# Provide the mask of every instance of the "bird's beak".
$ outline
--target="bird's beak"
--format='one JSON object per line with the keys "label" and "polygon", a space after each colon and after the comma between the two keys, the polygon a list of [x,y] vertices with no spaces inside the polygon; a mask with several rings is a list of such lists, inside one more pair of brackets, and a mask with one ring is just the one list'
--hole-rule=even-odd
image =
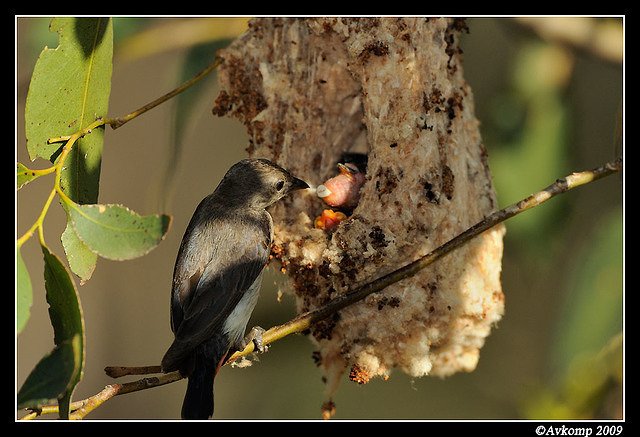
{"label": "bird's beak", "polygon": [[338,163],[338,167],[340,171],[340,173],[345,175],[351,178],[355,175],[359,174],[360,173],[358,169],[354,165],[350,164],[346,164]]}
{"label": "bird's beak", "polygon": [[293,177],[293,179],[288,191],[290,192],[295,190],[304,189],[310,188],[308,184],[304,181],[300,179]]}

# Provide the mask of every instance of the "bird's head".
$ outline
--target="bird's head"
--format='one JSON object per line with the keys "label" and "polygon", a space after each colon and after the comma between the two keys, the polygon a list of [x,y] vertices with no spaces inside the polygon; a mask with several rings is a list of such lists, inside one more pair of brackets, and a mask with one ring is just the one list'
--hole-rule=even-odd
{"label": "bird's head", "polygon": [[240,202],[247,207],[256,208],[266,208],[276,202],[289,193],[296,190],[310,188],[306,182],[293,176],[286,170],[268,160],[254,158],[241,160],[230,168],[221,182],[217,190],[224,196],[225,200],[233,203]]}

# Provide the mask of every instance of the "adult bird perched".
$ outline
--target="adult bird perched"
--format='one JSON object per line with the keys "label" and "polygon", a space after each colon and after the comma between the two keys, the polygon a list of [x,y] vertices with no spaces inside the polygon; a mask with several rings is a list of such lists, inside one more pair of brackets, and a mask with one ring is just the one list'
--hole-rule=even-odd
{"label": "adult bird perched", "polygon": [[232,166],[223,178],[214,192],[202,200],[198,206],[185,232],[178,253],[174,270],[171,298],[171,326],[175,339],[162,360],[162,372],[180,371],[182,377],[188,377],[188,384],[182,408],[182,419],[207,419],[213,415],[213,384],[216,374],[230,352],[243,349],[251,340],[256,343],[257,349],[262,349],[261,328],[254,328],[248,336],[244,337],[246,326],[257,301],[261,285],[263,269],[268,261],[273,235],[272,217],[265,209],[292,191],[310,187],[302,180],[294,177],[287,171],[265,159],[245,159]]}

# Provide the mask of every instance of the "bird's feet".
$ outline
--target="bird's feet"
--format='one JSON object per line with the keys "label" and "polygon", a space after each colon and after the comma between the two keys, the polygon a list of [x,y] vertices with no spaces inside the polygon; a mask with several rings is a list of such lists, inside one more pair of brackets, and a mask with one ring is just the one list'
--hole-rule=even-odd
{"label": "bird's feet", "polygon": [[268,345],[263,344],[263,335],[266,331],[261,327],[255,325],[250,331],[241,341],[239,345],[235,346],[238,351],[243,351],[249,343],[254,342],[254,350],[262,353],[267,351]]}

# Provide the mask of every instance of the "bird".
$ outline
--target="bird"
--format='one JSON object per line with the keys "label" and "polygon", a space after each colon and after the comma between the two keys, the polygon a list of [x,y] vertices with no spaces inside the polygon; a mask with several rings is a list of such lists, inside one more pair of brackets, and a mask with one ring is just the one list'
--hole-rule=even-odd
{"label": "bird", "polygon": [[308,184],[267,159],[246,158],[231,166],[214,191],[199,203],[186,229],[178,251],[173,274],[170,307],[170,321],[174,339],[162,359],[161,368],[164,373],[177,371],[188,380],[181,412],[182,419],[208,419],[213,415],[214,407],[213,385],[216,375],[228,356],[237,350],[243,350],[252,340],[259,351],[263,349],[261,338],[262,328],[256,327],[245,337],[246,326],[258,299],[264,270],[269,258],[274,231],[272,218],[266,208],[293,191],[309,188]]}
{"label": "bird", "polygon": [[365,178],[364,174],[360,172],[356,165],[348,163],[339,163],[338,166],[340,173],[336,176],[331,178],[317,187],[316,192],[318,197],[322,198],[327,204],[333,207],[338,207],[350,211],[354,209],[358,202],[360,189],[365,182]]}

